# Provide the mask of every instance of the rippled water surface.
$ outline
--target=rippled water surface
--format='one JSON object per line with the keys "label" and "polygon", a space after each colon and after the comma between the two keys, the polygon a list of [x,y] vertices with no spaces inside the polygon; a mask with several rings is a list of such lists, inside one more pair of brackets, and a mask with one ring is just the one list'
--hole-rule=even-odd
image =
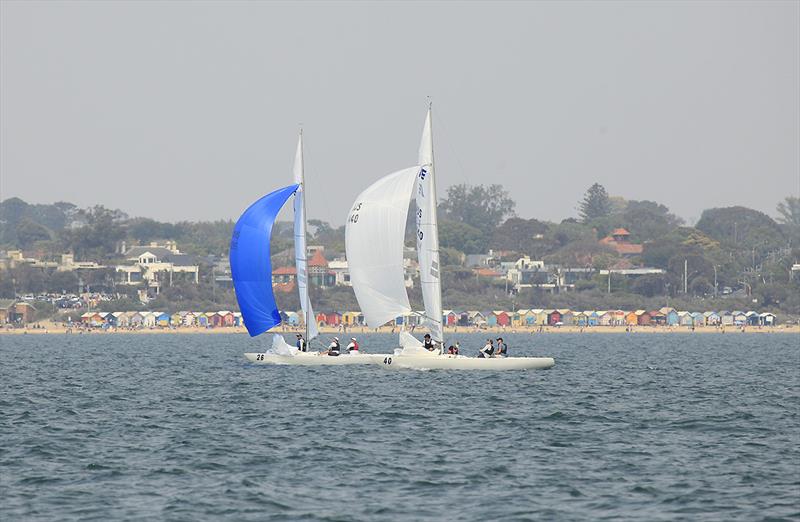
{"label": "rippled water surface", "polygon": [[[551,371],[503,372],[388,371],[380,367],[273,367],[247,365],[241,354],[267,342],[240,335],[142,335],[0,336],[0,520],[365,520],[797,520],[800,515],[800,340],[797,335],[725,334],[506,335],[513,355],[553,355],[557,364]],[[375,351],[389,351],[397,337],[362,334],[363,345]],[[477,348],[483,335],[458,335],[462,345]]]}

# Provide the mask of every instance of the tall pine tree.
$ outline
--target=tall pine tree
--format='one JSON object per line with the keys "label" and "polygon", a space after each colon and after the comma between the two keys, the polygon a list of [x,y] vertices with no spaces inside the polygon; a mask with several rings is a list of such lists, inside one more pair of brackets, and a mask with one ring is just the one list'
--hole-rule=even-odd
{"label": "tall pine tree", "polygon": [[596,218],[608,216],[611,212],[611,203],[606,189],[598,183],[594,183],[586,192],[584,197],[579,206],[580,216],[585,224]]}

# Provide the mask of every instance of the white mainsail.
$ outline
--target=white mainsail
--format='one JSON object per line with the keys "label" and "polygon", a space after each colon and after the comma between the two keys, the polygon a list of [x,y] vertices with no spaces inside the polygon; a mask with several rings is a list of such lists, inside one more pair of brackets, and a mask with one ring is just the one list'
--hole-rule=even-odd
{"label": "white mainsail", "polygon": [[349,212],[346,224],[346,252],[352,285],[367,324],[375,329],[401,315],[410,314],[411,310],[405,285],[403,258],[404,235],[408,209],[415,181],[421,169],[417,166],[398,171],[382,178],[370,186],[359,195]]}
{"label": "white mainsail", "polygon": [[425,307],[425,317],[424,324],[429,330],[433,341],[443,342],[441,283],[440,274],[437,207],[431,119],[431,109],[429,108],[424,127],[419,150],[419,162],[422,168],[417,177],[415,198],[417,206],[416,221],[417,250],[422,294]]}
{"label": "white mainsail", "polygon": [[301,307],[303,311],[306,326],[307,342],[319,335],[317,324],[309,297],[308,288],[308,276],[306,234],[306,220],[304,194],[305,187],[304,180],[303,151],[303,138],[301,129],[297,147],[293,171],[294,180],[299,186],[295,194],[294,205],[294,236],[296,277]]}

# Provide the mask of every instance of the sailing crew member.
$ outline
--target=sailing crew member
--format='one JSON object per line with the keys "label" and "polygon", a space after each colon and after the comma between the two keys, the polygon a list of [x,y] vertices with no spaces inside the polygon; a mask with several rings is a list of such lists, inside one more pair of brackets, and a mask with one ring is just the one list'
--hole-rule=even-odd
{"label": "sailing crew member", "polygon": [[350,342],[347,346],[346,348],[348,353],[354,351],[358,353],[359,349],[359,345],[356,339],[357,338],[351,338]]}
{"label": "sailing crew member", "polygon": [[498,337],[497,340],[497,355],[500,356],[507,356],[507,344],[503,341],[502,337]]}
{"label": "sailing crew member", "polygon": [[426,350],[431,351],[435,350],[435,346],[432,340],[430,334],[425,334],[424,339],[423,346]]}
{"label": "sailing crew member", "polygon": [[341,348],[338,337],[334,337],[329,346],[327,352],[326,352],[328,356],[339,356]]}
{"label": "sailing crew member", "polygon": [[301,352],[306,352],[307,350],[307,346],[306,341],[303,337],[303,335],[298,333],[296,336],[297,337],[297,341],[296,345],[297,349]]}
{"label": "sailing crew member", "polygon": [[459,353],[459,343],[457,342],[456,341],[455,345],[451,345],[448,349],[448,353],[451,355],[458,355]]}
{"label": "sailing crew member", "polygon": [[487,341],[483,348],[480,349],[478,355],[479,358],[485,358],[492,357],[494,352],[494,347],[492,339],[487,339]]}

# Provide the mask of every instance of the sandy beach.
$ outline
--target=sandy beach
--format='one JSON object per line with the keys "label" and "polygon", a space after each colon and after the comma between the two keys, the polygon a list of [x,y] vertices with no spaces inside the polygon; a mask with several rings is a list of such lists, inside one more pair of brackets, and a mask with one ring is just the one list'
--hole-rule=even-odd
{"label": "sandy beach", "polygon": [[[723,333],[800,334],[800,325],[779,325],[772,327],[760,327],[756,326],[736,327],[732,326],[718,327],[711,326],[694,328],[682,326],[604,326],[582,327],[578,326],[510,327],[475,328],[471,327],[446,327],[445,332],[452,335],[482,333],[497,335],[512,333],[549,334],[628,334],[632,333],[651,334],[682,333]],[[70,328],[63,324],[44,321],[24,328],[8,328],[0,329],[0,334],[16,335],[33,334],[68,334],[91,335],[133,334],[154,335],[179,334],[247,334],[245,327],[226,327],[214,328],[192,327],[162,327],[131,329],[125,328],[78,328],[74,326]],[[374,329],[363,327],[346,328],[322,327],[320,333],[326,335],[354,335],[368,333],[398,333],[400,328],[385,327]],[[302,329],[286,327],[279,327],[273,332],[286,334],[303,333]]]}

